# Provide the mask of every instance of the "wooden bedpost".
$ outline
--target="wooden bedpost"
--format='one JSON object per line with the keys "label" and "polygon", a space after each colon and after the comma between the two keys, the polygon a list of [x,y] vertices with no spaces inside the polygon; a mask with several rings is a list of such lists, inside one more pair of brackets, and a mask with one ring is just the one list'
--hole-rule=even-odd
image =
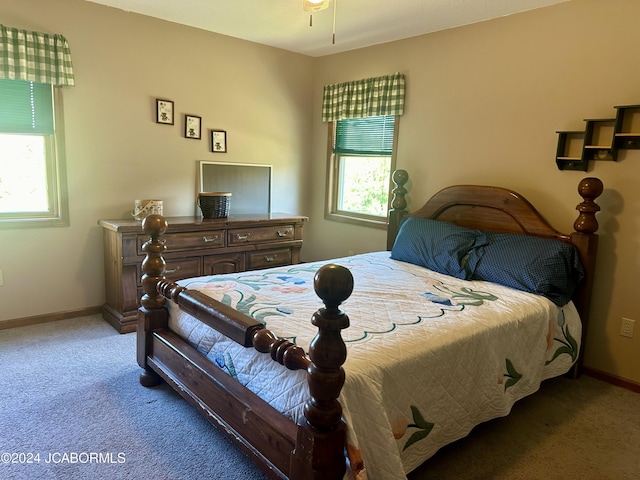
{"label": "wooden bedpost", "polygon": [[578,217],[574,223],[574,229],[580,233],[595,233],[598,228],[598,222],[595,215],[601,208],[595,203],[595,199],[599,197],[602,193],[604,188],[602,181],[595,177],[589,177],[581,180],[578,186],[578,192],[584,201],[577,205],[576,209],[580,212]]}
{"label": "wooden bedpost", "polygon": [[308,369],[308,380],[310,396],[304,407],[304,419],[299,423],[297,446],[292,462],[292,478],[308,480],[321,480],[342,479],[346,470],[345,448],[346,434],[346,427],[342,417],[342,408],[338,398],[346,377],[342,366],[346,359],[346,346],[341,336],[341,330],[349,327],[349,318],[338,306],[351,295],[353,288],[353,278],[349,270],[339,265],[329,264],[320,268],[314,277],[314,289],[325,305],[314,314],[311,321],[319,329],[309,348],[309,354],[312,364]]}
{"label": "wooden bedpost", "polygon": [[[586,336],[589,319],[591,296],[595,267],[596,254],[598,243],[598,236],[595,232],[599,229],[596,214],[600,210],[600,206],[595,203],[595,199],[601,195],[604,187],[600,179],[593,177],[589,177],[581,180],[578,186],[578,192],[584,200],[575,207],[580,212],[574,224],[575,232],[570,236],[579,253],[586,274],[578,289],[574,302],[582,320],[582,341],[581,345],[585,345]],[[579,377],[581,373],[584,354],[584,348],[581,348],[578,359],[570,373],[573,378]]]}
{"label": "wooden bedpost", "polygon": [[407,182],[409,177],[407,170],[396,170],[392,176],[393,181],[396,186],[392,191],[393,196],[389,213],[389,220],[387,232],[387,249],[389,252],[392,248],[400,226],[400,222],[407,212],[407,202],[405,196],[407,192],[406,188],[404,186]]}
{"label": "wooden bedpost", "polygon": [[140,375],[140,383],[144,386],[149,387],[161,383],[161,378],[146,365],[146,357],[151,353],[152,343],[152,332],[156,329],[166,327],[168,320],[168,314],[164,307],[165,298],[157,292],[157,284],[165,278],[166,264],[162,254],[166,248],[164,242],[160,238],[165,232],[168,226],[166,220],[161,215],[151,215],[142,220],[142,229],[152,238],[143,244],[142,249],[147,255],[142,263],[142,286],[144,293],[140,301],[141,305],[138,311],[137,342],[137,360],[139,365],[146,370]]}

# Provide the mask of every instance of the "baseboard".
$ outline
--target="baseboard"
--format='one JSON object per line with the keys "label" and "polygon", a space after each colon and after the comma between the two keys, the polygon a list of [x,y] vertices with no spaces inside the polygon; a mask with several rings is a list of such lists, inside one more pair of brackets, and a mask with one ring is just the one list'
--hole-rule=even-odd
{"label": "baseboard", "polygon": [[57,321],[72,318],[97,314],[101,312],[101,306],[94,306],[81,309],[34,316],[8,320],[0,321],[0,330],[12,328],[32,325]]}
{"label": "baseboard", "polygon": [[587,375],[606,382],[614,385],[619,386],[637,393],[640,393],[640,384],[624,378],[620,377],[589,367],[583,366],[583,374]]}

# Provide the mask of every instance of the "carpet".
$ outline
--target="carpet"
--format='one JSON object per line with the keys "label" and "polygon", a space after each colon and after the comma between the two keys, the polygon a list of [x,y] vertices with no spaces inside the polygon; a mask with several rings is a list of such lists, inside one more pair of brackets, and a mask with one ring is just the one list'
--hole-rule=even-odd
{"label": "carpet", "polygon": [[120,335],[98,315],[0,331],[1,392],[0,455],[14,454],[15,463],[0,462],[0,478],[7,479],[230,479],[262,479],[267,478],[241,452],[166,384],[153,388],[142,387],[137,379],[141,371],[135,360],[135,334]]}
{"label": "carpet", "polygon": [[[44,479],[125,479],[192,480],[196,479],[263,480],[268,478],[189,404],[165,384],[152,388],[143,388],[137,379],[141,371],[135,360],[135,334],[120,335],[98,315],[0,331],[1,394],[0,399],[0,478],[21,480]],[[497,419],[476,427],[468,437],[444,448],[409,476],[409,480],[553,480],[557,479],[612,480],[640,478],[640,395],[583,375],[578,381],[562,377],[544,382],[539,392],[518,402],[508,417]]]}

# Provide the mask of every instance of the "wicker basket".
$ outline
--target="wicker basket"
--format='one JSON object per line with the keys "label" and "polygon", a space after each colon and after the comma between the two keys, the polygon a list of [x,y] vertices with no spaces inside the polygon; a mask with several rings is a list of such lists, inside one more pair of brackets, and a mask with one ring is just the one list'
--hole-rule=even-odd
{"label": "wicker basket", "polygon": [[230,198],[233,193],[225,192],[202,192],[198,194],[198,203],[204,218],[224,218],[228,217],[230,205]]}

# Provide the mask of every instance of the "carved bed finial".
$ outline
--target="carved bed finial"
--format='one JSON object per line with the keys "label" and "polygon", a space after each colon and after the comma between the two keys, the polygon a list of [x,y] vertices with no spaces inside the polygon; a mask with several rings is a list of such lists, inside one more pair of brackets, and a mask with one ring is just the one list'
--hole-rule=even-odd
{"label": "carved bed finial", "polygon": [[[321,267],[316,273],[314,277],[314,288],[316,293],[321,299],[329,311],[338,310],[339,305],[347,299],[351,294],[353,290],[353,278],[350,271],[346,268],[335,264],[328,264]],[[348,328],[348,318],[345,314],[346,324],[340,328]],[[321,308],[316,315],[323,310]]]}
{"label": "carved bed finial", "polygon": [[[341,336],[341,330],[349,326],[349,318],[338,306],[350,296],[353,290],[353,278],[349,270],[339,265],[329,264],[319,268],[314,278],[314,289],[325,305],[312,316],[312,323],[319,328],[309,347],[309,356],[312,362],[308,369],[308,381],[310,396],[304,408],[305,425],[315,432],[313,444],[308,446],[313,450],[311,464],[313,472],[307,472],[304,478],[342,478],[346,469],[344,451],[346,427],[342,419],[342,408],[338,400],[346,376],[342,367],[346,359],[346,346]],[[306,443],[307,439],[302,429],[299,433],[298,442]]]}
{"label": "carved bed finial", "polygon": [[603,184],[601,180],[595,177],[588,177],[581,180],[578,186],[578,192],[583,199],[583,201],[575,207],[580,212],[578,217],[574,223],[574,228],[576,232],[588,234],[596,232],[598,228],[598,223],[595,214],[600,210],[600,206],[595,203],[595,199],[601,195],[603,191]]}
{"label": "carved bed finial", "polygon": [[395,185],[396,185],[392,191],[393,196],[389,213],[389,218],[387,230],[387,250],[391,250],[400,226],[400,222],[407,213],[406,209],[407,205],[406,197],[407,189],[403,186],[408,182],[409,176],[407,171],[399,169],[393,172],[392,179]]}
{"label": "carved bed finial", "polygon": [[406,209],[407,205],[405,196],[408,191],[404,187],[408,180],[408,171],[400,169],[393,172],[392,179],[396,186],[392,191],[393,197],[391,204],[392,209]]}
{"label": "carved bed finial", "polygon": [[151,215],[142,220],[142,229],[152,238],[143,244],[142,249],[146,254],[146,256],[142,263],[142,271],[143,273],[141,281],[144,294],[141,299],[141,306],[147,309],[159,309],[164,305],[165,299],[157,292],[156,287],[160,280],[164,279],[164,275],[166,270],[166,264],[162,254],[166,249],[165,242],[159,238],[166,232],[168,225],[163,216],[157,215]]}

